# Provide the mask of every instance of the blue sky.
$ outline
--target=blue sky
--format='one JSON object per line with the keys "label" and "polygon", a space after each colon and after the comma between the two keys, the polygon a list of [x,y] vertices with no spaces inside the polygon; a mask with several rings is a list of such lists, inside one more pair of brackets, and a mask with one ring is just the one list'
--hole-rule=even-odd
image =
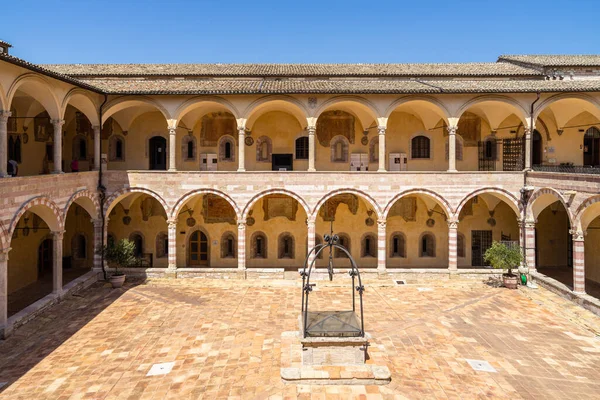
{"label": "blue sky", "polygon": [[515,0],[478,1],[472,0],[422,1],[236,1],[129,1],[125,0],[35,1],[5,1],[2,7],[0,38],[13,44],[12,54],[35,63],[93,63],[274,62],[335,62],[478,62],[495,61],[499,54],[525,54],[560,53],[577,54],[600,53],[600,30],[597,21],[600,16],[600,0],[545,1]]}

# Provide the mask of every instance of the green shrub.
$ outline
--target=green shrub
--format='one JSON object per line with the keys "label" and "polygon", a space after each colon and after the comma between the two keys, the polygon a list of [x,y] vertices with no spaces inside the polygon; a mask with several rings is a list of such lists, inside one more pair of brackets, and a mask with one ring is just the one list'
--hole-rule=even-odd
{"label": "green shrub", "polygon": [[118,270],[119,267],[124,268],[134,265],[137,261],[135,254],[135,242],[126,239],[122,239],[116,244],[112,243],[103,247],[103,252],[105,260],[115,266],[115,276],[122,275]]}
{"label": "green shrub", "polygon": [[507,246],[506,244],[494,241],[489,249],[485,252],[484,259],[495,269],[504,269],[508,270],[508,274],[512,276],[512,268],[518,268],[523,259],[522,250],[520,246]]}

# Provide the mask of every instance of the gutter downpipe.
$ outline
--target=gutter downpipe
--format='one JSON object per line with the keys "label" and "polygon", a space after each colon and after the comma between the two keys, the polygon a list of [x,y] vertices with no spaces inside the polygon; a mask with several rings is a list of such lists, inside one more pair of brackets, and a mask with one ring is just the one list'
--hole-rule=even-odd
{"label": "gutter downpipe", "polygon": [[[101,256],[101,264],[104,280],[108,279],[106,270],[105,265],[104,244],[105,225],[106,223],[104,212],[104,205],[106,198],[106,189],[102,183],[102,172],[103,170],[102,159],[100,159],[99,168],[98,182],[97,189],[99,193],[100,201],[100,214],[102,223],[101,236],[101,241],[102,251],[100,252]],[[108,98],[107,94],[104,94],[104,100],[100,107],[99,111],[100,125],[100,147],[101,145],[101,139],[103,123],[102,124],[103,111],[103,107],[106,103]]]}

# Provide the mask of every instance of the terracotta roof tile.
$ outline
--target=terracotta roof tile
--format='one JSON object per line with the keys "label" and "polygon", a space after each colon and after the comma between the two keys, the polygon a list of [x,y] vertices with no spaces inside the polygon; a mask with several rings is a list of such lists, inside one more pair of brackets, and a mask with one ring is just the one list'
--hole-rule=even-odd
{"label": "terracotta roof tile", "polygon": [[600,55],[501,55],[498,60],[500,63],[505,62],[516,62],[521,64],[527,64],[540,67],[564,67],[568,66],[577,67],[600,67]]}

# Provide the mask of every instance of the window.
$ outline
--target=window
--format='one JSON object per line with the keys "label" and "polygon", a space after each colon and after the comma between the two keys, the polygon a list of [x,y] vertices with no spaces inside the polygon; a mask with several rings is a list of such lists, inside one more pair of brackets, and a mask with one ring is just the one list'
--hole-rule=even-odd
{"label": "window", "polygon": [[428,233],[421,235],[420,252],[420,257],[435,257],[435,239],[433,234]]}
{"label": "window", "polygon": [[21,139],[19,135],[10,135],[8,141],[8,159],[16,161],[17,163],[21,163]]}
{"label": "window", "polygon": [[236,246],[235,237],[232,232],[227,232],[222,235],[221,242],[221,258],[236,258]]}
{"label": "window", "polygon": [[156,257],[159,258],[163,258],[168,256],[168,234],[165,232],[161,232],[157,235],[156,240]]}
{"label": "window", "polygon": [[362,246],[361,257],[377,257],[377,240],[374,234],[366,234],[362,240]]}
{"label": "window", "polygon": [[[220,141],[219,150],[219,161],[224,162],[234,162],[235,160],[234,150],[235,144],[233,137],[229,136],[223,136]],[[240,144],[243,145],[243,143]]]}
{"label": "window", "polygon": [[430,159],[430,140],[428,137],[421,135],[414,137],[411,141],[411,159]]}
{"label": "window", "polygon": [[87,244],[86,237],[82,233],[78,233],[73,236],[71,243],[71,254],[73,258],[78,259],[87,259]]}
{"label": "window", "polygon": [[291,234],[286,232],[281,234],[278,241],[279,242],[278,257],[280,260],[285,258],[290,259],[296,258],[294,256],[295,251],[294,247],[294,238]]}
{"label": "window", "polygon": [[125,161],[125,151],[124,138],[120,136],[116,135],[112,135],[109,140],[109,161]]}
{"label": "window", "polygon": [[[347,234],[341,233],[343,234],[338,234],[339,239],[337,243],[339,245],[343,247],[350,253],[350,238]],[[348,258],[346,254],[341,250],[337,248],[336,248],[334,253],[334,257],[337,258]]]}
{"label": "window", "polygon": [[405,239],[404,234],[397,232],[392,234],[391,238],[390,251],[390,257],[406,258]]}
{"label": "window", "polygon": [[77,135],[73,138],[72,147],[72,159],[80,160],[87,160],[87,138],[83,135]]}
{"label": "window", "polygon": [[257,139],[256,144],[256,162],[271,162],[272,147],[272,143],[270,138],[266,136],[262,136]]}
{"label": "window", "polygon": [[253,258],[261,258],[265,259],[268,258],[267,245],[267,239],[263,232],[256,232],[252,237],[251,241],[252,247],[252,254],[251,252]]}
{"label": "window", "polygon": [[302,136],[304,137],[297,138],[295,143],[296,149],[296,159],[308,159],[309,157],[309,138],[306,136]]}
{"label": "window", "polygon": [[484,141],[484,151],[483,149],[484,154],[483,155],[485,160],[496,160],[496,140],[493,138],[489,138]]}
{"label": "window", "polygon": [[135,248],[135,256],[140,258],[143,254],[143,238],[141,234],[139,233],[132,233],[129,237],[130,241],[134,242]]}
{"label": "window", "polygon": [[196,160],[196,141],[195,137],[190,135],[185,135],[182,140],[182,157],[184,161],[192,161]]}
{"label": "window", "polygon": [[331,162],[348,162],[348,141],[345,137],[341,136],[337,136],[332,139],[331,144]]}
{"label": "window", "polygon": [[466,257],[465,250],[465,238],[463,234],[459,233],[458,232],[457,239],[457,257],[462,258]]}

